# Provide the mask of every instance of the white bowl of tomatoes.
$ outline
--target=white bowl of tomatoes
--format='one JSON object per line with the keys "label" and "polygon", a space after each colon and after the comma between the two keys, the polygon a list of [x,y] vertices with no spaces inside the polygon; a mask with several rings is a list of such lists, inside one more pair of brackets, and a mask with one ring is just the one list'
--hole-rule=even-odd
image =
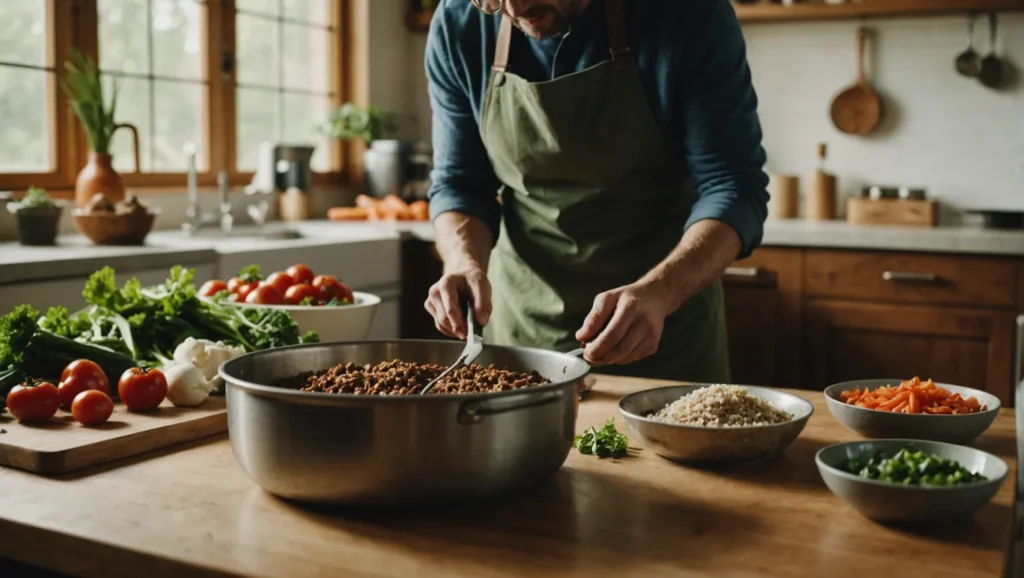
{"label": "white bowl of tomatoes", "polygon": [[204,284],[199,291],[200,298],[208,300],[218,299],[239,307],[258,307],[286,310],[296,322],[303,333],[313,331],[319,335],[320,342],[357,341],[366,339],[381,301],[379,296],[368,293],[354,291],[332,275],[316,274],[306,265],[296,264],[283,271],[274,272],[263,279],[257,266],[251,266],[240,271],[239,275],[227,281],[211,280]]}

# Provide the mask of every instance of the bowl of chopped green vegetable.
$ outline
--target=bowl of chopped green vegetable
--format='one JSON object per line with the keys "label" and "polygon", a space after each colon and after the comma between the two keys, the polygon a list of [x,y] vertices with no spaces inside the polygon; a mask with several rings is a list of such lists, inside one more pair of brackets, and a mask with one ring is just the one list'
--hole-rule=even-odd
{"label": "bowl of chopped green vegetable", "polygon": [[838,497],[868,518],[881,522],[902,523],[954,519],[969,516],[989,502],[1007,478],[1008,465],[996,456],[973,448],[934,441],[889,439],[835,444],[822,449],[816,455],[815,460],[820,474],[827,487]]}

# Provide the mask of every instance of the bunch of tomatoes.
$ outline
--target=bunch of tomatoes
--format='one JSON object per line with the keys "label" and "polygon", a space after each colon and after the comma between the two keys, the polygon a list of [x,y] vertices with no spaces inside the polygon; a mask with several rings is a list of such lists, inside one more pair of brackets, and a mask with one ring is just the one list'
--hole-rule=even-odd
{"label": "bunch of tomatoes", "polygon": [[208,281],[200,289],[199,294],[204,297],[212,297],[226,291],[229,301],[263,305],[303,305],[324,306],[330,304],[353,304],[353,293],[351,289],[332,275],[315,275],[311,268],[303,264],[295,264],[283,271],[274,272],[264,280],[253,268],[244,269],[239,275],[226,282],[219,280]]}
{"label": "bunch of tomatoes", "polygon": [[[48,382],[29,379],[24,383],[13,388],[6,398],[7,408],[15,418],[22,422],[38,422],[48,420],[54,416],[59,408],[71,412],[72,417],[84,426],[95,426],[105,423],[113,413],[114,404],[110,396],[110,384],[107,376],[99,365],[90,360],[80,359],[71,363],[63,370],[58,387]],[[118,396],[129,411],[144,412],[157,409],[167,395],[168,385],[166,378],[160,370],[134,367],[124,372],[117,383]]]}

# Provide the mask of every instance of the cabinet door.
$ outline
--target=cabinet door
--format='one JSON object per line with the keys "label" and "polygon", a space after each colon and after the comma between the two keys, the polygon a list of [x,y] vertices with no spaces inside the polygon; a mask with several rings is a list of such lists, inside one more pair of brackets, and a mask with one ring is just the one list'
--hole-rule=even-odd
{"label": "cabinet door", "polygon": [[433,319],[424,308],[430,287],[442,276],[443,266],[433,243],[416,240],[407,240],[402,243],[402,276],[401,335],[402,339],[449,339],[436,329]]}
{"label": "cabinet door", "polygon": [[906,379],[914,377],[981,389],[996,395],[1004,405],[1011,403],[1011,389],[1015,314],[1011,311],[866,303],[818,299],[811,299],[804,306],[808,383],[815,389],[822,389],[833,383],[857,379],[879,378]]}
{"label": "cabinet door", "polygon": [[796,249],[761,248],[748,258],[735,263],[723,276],[731,371],[733,383],[786,387],[799,387],[801,383],[800,360],[800,332],[802,267],[803,251]]}

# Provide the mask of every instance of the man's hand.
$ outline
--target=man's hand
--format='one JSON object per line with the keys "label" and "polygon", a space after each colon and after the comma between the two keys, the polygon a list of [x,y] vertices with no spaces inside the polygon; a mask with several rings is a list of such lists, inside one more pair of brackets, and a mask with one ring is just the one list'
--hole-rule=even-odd
{"label": "man's hand", "polygon": [[625,364],[645,358],[656,352],[660,341],[666,317],[671,313],[670,297],[664,287],[655,282],[647,283],[639,282],[599,294],[595,299],[593,308],[576,336],[581,342],[587,342],[585,356],[588,362],[597,365]]}
{"label": "man's hand", "polygon": [[580,341],[588,343],[585,356],[590,363],[601,365],[624,364],[645,358],[657,351],[666,318],[717,279],[734,260],[742,247],[739,236],[734,229],[722,222],[708,219],[697,222],[688,229],[679,244],[668,257],[637,282],[597,295],[593,308],[576,336]]}
{"label": "man's hand", "polygon": [[434,319],[436,328],[444,334],[466,340],[468,327],[460,305],[460,296],[469,296],[473,305],[475,320],[482,326],[487,324],[492,310],[491,293],[491,286],[484,270],[474,268],[464,272],[447,273],[436,283],[430,289],[424,306]]}

